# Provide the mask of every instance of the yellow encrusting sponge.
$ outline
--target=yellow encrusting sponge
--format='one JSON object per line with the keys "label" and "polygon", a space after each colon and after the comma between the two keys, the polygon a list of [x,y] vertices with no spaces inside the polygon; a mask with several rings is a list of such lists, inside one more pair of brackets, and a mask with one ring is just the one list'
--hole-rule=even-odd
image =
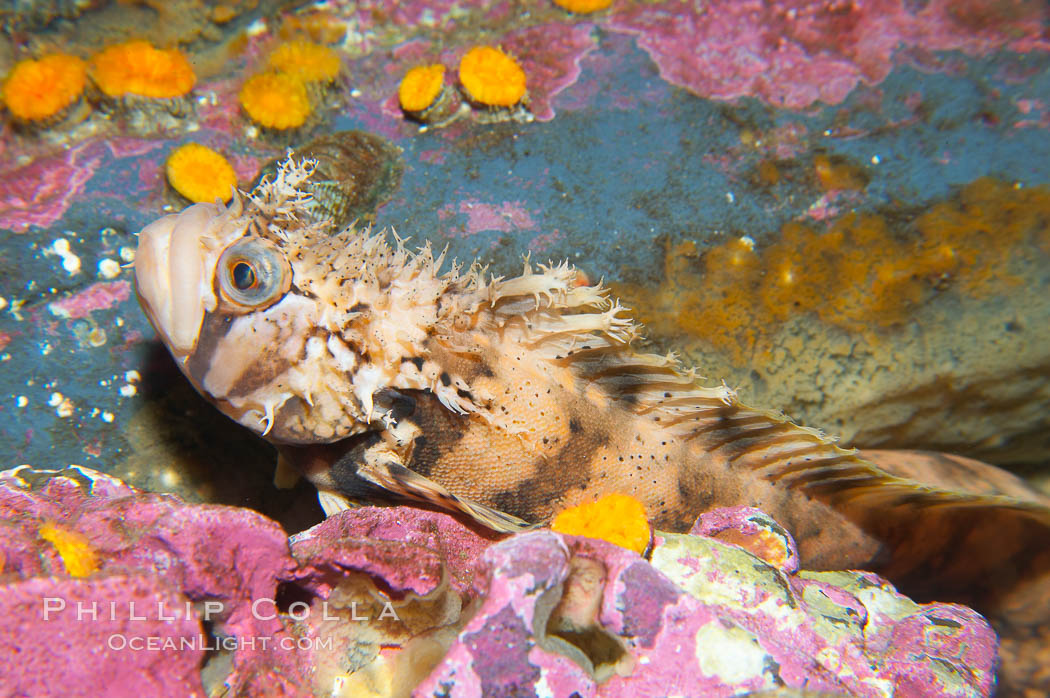
{"label": "yellow encrusting sponge", "polygon": [[53,522],[47,522],[39,527],[39,535],[53,546],[62,560],[67,572],[74,577],[85,577],[97,571],[98,563],[95,551],[82,534]]}
{"label": "yellow encrusting sponge", "polygon": [[651,531],[644,506],[639,500],[627,495],[615,493],[601,498],[594,502],[568,508],[557,514],[550,528],[560,533],[601,539],[643,554],[650,543]]}

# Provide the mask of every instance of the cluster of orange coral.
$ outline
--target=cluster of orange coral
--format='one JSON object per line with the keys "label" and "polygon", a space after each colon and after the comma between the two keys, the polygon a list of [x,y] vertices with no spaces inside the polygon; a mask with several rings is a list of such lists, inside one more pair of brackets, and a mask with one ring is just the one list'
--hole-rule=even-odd
{"label": "cluster of orange coral", "polygon": [[91,58],[89,72],[87,63],[79,57],[63,54],[51,54],[37,60],[27,59],[17,63],[3,85],[3,103],[15,118],[25,122],[44,122],[60,114],[79,99],[84,92],[89,74],[101,93],[112,98],[131,96],[164,99],[180,97],[188,93],[196,83],[196,76],[186,57],[176,49],[166,50],[158,49],[145,41],[133,41],[108,47]]}
{"label": "cluster of orange coral", "polygon": [[314,109],[310,86],[328,84],[335,80],[341,68],[341,63],[337,53],[329,47],[304,41],[289,41],[281,44],[271,52],[267,60],[268,71],[250,77],[244,84],[239,94],[241,107],[251,120],[264,127],[276,130],[294,129],[303,125]]}
{"label": "cluster of orange coral", "polygon": [[[463,55],[459,63],[458,76],[463,95],[473,104],[490,110],[490,114],[513,114],[513,109],[526,100],[526,75],[517,60],[500,49],[488,46],[476,46]],[[449,117],[448,110],[441,110],[440,105],[449,103],[449,92],[444,85],[445,67],[439,64],[431,64],[412,68],[406,73],[399,86],[398,96],[401,108],[410,116],[428,122]]]}
{"label": "cluster of orange coral", "polygon": [[624,285],[615,288],[637,311],[640,319],[660,334],[673,335],[685,331],[740,360],[765,347],[764,340],[795,315],[811,314],[833,326],[868,335],[906,321],[936,294],[953,291],[975,295],[993,293],[1015,282],[1010,261],[1039,248],[1050,253],[1050,189],[1044,187],[1022,188],[984,177],[965,187],[956,198],[937,204],[908,223],[899,226],[880,215],[851,213],[838,218],[823,232],[803,223],[786,223],[774,243],[760,248],[747,237],[732,240],[701,252],[690,241],[667,247],[664,281],[655,294],[641,287]]}

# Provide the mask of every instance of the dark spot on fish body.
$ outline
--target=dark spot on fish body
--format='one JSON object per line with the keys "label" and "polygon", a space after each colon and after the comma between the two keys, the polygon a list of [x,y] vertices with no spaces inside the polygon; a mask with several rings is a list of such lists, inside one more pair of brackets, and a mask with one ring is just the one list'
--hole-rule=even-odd
{"label": "dark spot on fish body", "polygon": [[[469,418],[449,411],[440,403],[435,395],[429,391],[414,391],[403,391],[404,397],[412,400],[415,408],[411,416],[412,422],[418,426],[422,433],[414,439],[411,461],[405,465],[422,476],[429,476],[437,465],[458,447],[459,442],[469,429]],[[455,483],[443,482],[441,483],[455,491]]]}
{"label": "dark spot on fish body", "polygon": [[407,394],[396,390],[392,388],[385,388],[373,394],[373,400],[375,405],[383,409],[387,410],[395,422],[400,421],[414,414],[416,407],[416,402],[414,398]]}
{"label": "dark spot on fish body", "polygon": [[446,372],[442,372],[439,377],[442,384],[447,387],[451,384],[451,379],[450,375]]}
{"label": "dark spot on fish body", "polygon": [[364,462],[364,452],[380,441],[380,436],[376,431],[352,437],[330,447],[334,451],[339,448],[343,452],[334,458],[328,470],[328,475],[334,483],[339,493],[351,499],[364,501],[371,500],[389,501],[392,497],[388,491],[365,480],[358,476],[358,469]]}
{"label": "dark spot on fish body", "polygon": [[501,510],[529,521],[540,521],[549,518],[566,493],[573,491],[584,491],[589,487],[595,474],[594,469],[595,453],[610,443],[609,434],[597,427],[586,430],[578,420],[574,431],[569,420],[572,433],[553,455],[539,454],[532,466],[533,475],[521,482],[512,489],[493,496],[493,505]]}
{"label": "dark spot on fish body", "polygon": [[363,302],[358,302],[351,307],[348,312],[355,313],[362,313],[368,310],[370,306]]}
{"label": "dark spot on fish body", "polygon": [[209,369],[219,342],[226,336],[232,324],[233,316],[223,312],[210,312],[205,314],[200,329],[196,346],[193,352],[188,358],[186,366],[188,374],[198,381],[202,381]]}

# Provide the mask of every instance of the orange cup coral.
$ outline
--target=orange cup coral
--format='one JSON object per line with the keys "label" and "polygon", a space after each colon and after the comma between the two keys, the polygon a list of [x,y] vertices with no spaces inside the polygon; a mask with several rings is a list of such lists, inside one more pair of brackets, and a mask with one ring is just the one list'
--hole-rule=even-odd
{"label": "orange cup coral", "polygon": [[306,82],[331,82],[338,76],[341,66],[338,54],[332,48],[305,41],[293,41],[280,44],[268,57],[268,66],[273,71],[287,74]]}
{"label": "orange cup coral", "polygon": [[187,143],[173,151],[166,162],[166,174],[169,183],[178,193],[194,203],[209,203],[219,200],[225,202],[230,200],[233,189],[236,185],[236,175],[230,163],[218,152],[206,146],[195,143]]}
{"label": "orange cup coral", "polygon": [[639,500],[627,495],[614,493],[593,502],[566,509],[558,514],[551,525],[552,530],[560,533],[598,538],[643,554],[649,545],[651,533],[644,506]]}
{"label": "orange cup coral", "polygon": [[307,91],[302,81],[288,74],[271,72],[259,74],[248,79],[241,88],[239,95],[240,104],[249,117],[257,123],[265,127],[280,130],[296,128],[304,124],[312,109]]}
{"label": "orange cup coral", "polygon": [[553,0],[554,4],[573,13],[584,14],[606,9],[612,4],[612,0]]}
{"label": "orange cup coral", "polygon": [[64,54],[52,54],[37,60],[27,59],[16,64],[4,83],[2,92],[4,104],[14,117],[23,121],[41,121],[51,118],[75,102],[83,93],[86,83],[86,63],[78,57]]}
{"label": "orange cup coral", "polygon": [[155,48],[146,41],[136,40],[106,48],[91,59],[91,76],[103,93],[111,97],[120,97],[129,95],[162,99],[172,99],[186,94],[195,86],[196,76],[189,62],[183,53],[176,49],[164,50]]}
{"label": "orange cup coral", "polygon": [[459,64],[459,79],[467,94],[473,101],[487,106],[510,107],[522,100],[526,92],[526,75],[515,59],[498,49],[486,46],[478,46],[465,53]]}
{"label": "orange cup coral", "polygon": [[407,72],[400,83],[398,94],[400,106],[406,112],[421,112],[433,105],[441,93],[444,86],[445,67],[440,64],[413,67]]}

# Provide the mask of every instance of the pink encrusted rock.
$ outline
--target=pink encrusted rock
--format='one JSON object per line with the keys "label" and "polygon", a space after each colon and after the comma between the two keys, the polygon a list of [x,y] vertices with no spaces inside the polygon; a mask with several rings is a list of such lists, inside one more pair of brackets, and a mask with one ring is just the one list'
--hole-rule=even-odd
{"label": "pink encrusted rock", "polygon": [[483,550],[501,537],[489,531],[473,529],[447,514],[405,507],[389,508],[363,507],[331,518],[291,538],[292,552],[299,564],[294,576],[300,585],[321,596],[327,596],[333,586],[348,570],[358,571],[382,579],[385,585],[400,593],[411,591],[419,595],[426,595],[434,590],[447,572],[451,586],[458,593],[471,594],[476,564]]}
{"label": "pink encrusted rock", "polygon": [[650,54],[664,79],[704,97],[728,100],[751,95],[777,105],[801,110],[818,101],[837,105],[860,83],[876,84],[885,78],[898,60],[911,50],[923,52],[957,50],[979,55],[1003,47],[1019,52],[1050,49],[1044,28],[1049,14],[1044,3],[977,3],[940,0],[918,3],[903,0],[873,0],[865,3],[806,0],[800,2],[723,0],[701,3],[674,0],[657,3],[616,3],[604,28],[636,36],[639,46]]}
{"label": "pink encrusted rock", "polygon": [[797,572],[799,567],[799,557],[796,544],[790,534],[765,513],[753,507],[738,506],[718,509],[702,514],[690,530],[690,534],[712,538],[740,546],[768,563],[789,574]]}
{"label": "pink encrusted rock", "polygon": [[[786,688],[857,696],[989,695],[994,687],[997,641],[989,625],[971,609],[949,604],[916,604],[896,593],[889,583],[867,572],[793,573],[794,541],[761,512],[740,507],[707,513],[696,527],[717,537],[657,533],[652,564],[629,551],[601,542],[542,531],[515,536],[494,546],[484,553],[477,588],[483,604],[434,671],[417,689],[416,696],[550,695],[623,696],[680,694],[714,696]],[[745,544],[768,535],[785,546],[775,566],[748,551]],[[587,608],[586,589],[594,597],[592,622],[580,609]],[[573,581],[585,569],[592,577],[585,585]],[[768,539],[758,549],[768,554]]]}
{"label": "pink encrusted rock", "polygon": [[80,194],[102,160],[101,141],[91,141],[51,157],[42,157],[18,168],[7,162],[0,169],[0,229],[8,229],[21,233],[33,226],[44,228],[51,226],[63,216],[75,197]]}
{"label": "pink encrusted rock", "polygon": [[[223,506],[186,504],[172,496],[143,493],[101,473],[75,466],[61,471],[35,471],[24,466],[0,474],[0,548],[4,584],[0,597],[17,604],[19,613],[3,614],[4,636],[20,646],[19,663],[6,662],[0,670],[0,686],[35,686],[44,679],[52,692],[64,695],[203,695],[199,660],[223,638],[232,638],[231,669],[223,675],[232,692],[242,695],[278,695],[281,684],[288,683],[287,695],[296,695],[307,668],[293,652],[279,645],[289,632],[277,616],[252,612],[253,601],[275,599],[279,583],[295,567],[281,526],[250,510]],[[62,529],[77,537],[95,559],[95,570],[80,580],[70,576],[60,549],[40,536],[43,525]],[[108,637],[133,630],[137,637],[179,640],[179,654],[147,648],[110,646]],[[77,602],[97,602],[100,621],[76,621]],[[56,625],[40,617],[45,597],[64,607],[65,617],[56,611]],[[57,662],[53,642],[59,635],[71,655],[85,660]],[[266,645],[245,646],[238,639],[269,638]],[[114,663],[126,665],[123,671],[108,675],[102,670]],[[134,600],[163,602],[163,606],[128,606]],[[112,682],[123,677],[128,691]],[[202,619],[209,621],[212,635],[205,632]],[[21,694],[45,695],[29,688]],[[255,692],[252,685],[271,687]]]}
{"label": "pink encrusted rock", "polygon": [[[185,597],[155,584],[148,578],[115,575],[83,580],[37,577],[5,584],[0,595],[0,619],[11,632],[0,632],[0,656],[5,657],[0,693],[11,696],[67,695],[130,697],[149,696],[205,696],[199,669],[205,653],[199,641],[201,630],[196,614],[186,614]],[[162,614],[170,620],[159,620]]]}
{"label": "pink encrusted rock", "polygon": [[[744,507],[706,512],[690,535],[656,533],[652,562],[608,542],[538,530],[504,538],[469,527],[449,515],[403,507],[347,510],[288,540],[278,525],[251,511],[229,507],[184,504],[175,497],[147,494],[83,467],[45,473],[23,467],[0,474],[0,550],[2,569],[0,650],[20,658],[0,668],[0,685],[21,694],[106,695],[202,695],[222,690],[242,696],[356,695],[379,686],[419,696],[555,695],[621,696],[681,694],[718,696],[781,688],[865,696],[988,695],[993,687],[997,640],[986,622],[969,608],[946,604],[915,604],[875,575],[861,572],[796,572],[794,541],[764,513]],[[70,532],[96,557],[95,571],[66,574],[69,554],[40,536],[44,524]],[[203,625],[208,603],[222,605]],[[156,650],[134,650],[134,643],[152,643]]]}

